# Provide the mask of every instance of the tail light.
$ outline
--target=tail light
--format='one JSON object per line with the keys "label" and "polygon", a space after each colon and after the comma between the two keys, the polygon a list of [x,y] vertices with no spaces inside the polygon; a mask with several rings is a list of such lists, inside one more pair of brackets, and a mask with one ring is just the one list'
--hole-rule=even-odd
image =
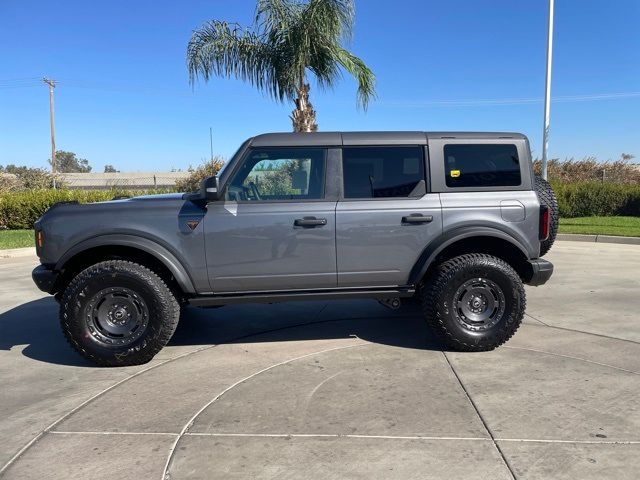
{"label": "tail light", "polygon": [[545,205],[541,205],[540,210],[539,238],[542,242],[543,241],[549,238],[549,222],[550,218],[549,213],[549,208]]}

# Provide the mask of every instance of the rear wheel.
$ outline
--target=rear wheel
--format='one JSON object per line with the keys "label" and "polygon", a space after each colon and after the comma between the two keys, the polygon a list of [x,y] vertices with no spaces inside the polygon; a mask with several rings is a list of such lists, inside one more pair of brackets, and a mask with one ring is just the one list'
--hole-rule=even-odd
{"label": "rear wheel", "polygon": [[538,196],[540,203],[546,205],[549,210],[549,234],[546,240],[541,241],[540,250],[540,256],[546,255],[551,248],[555,240],[558,231],[559,217],[559,208],[556,197],[550,184],[540,176],[536,175],[535,178],[535,190]]}
{"label": "rear wheel", "polygon": [[453,258],[438,265],[426,280],[421,290],[422,306],[425,317],[432,330],[441,337],[449,348],[461,351],[482,351],[491,350],[507,341],[517,330],[523,318],[526,302],[523,284],[517,273],[503,260],[484,254],[468,254]]}
{"label": "rear wheel", "polygon": [[63,331],[68,341],[80,354],[102,366],[121,366],[142,364],[151,360],[166,344],[174,333],[180,314],[180,306],[172,292],[159,276],[144,266],[129,261],[115,260],[98,263],[84,270],[74,278],[64,292],[60,304],[60,320]]}

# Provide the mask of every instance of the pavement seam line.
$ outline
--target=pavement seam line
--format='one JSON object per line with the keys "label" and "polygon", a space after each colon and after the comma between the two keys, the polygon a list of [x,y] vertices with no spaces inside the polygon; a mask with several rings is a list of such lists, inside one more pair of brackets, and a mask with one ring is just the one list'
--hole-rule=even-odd
{"label": "pavement seam line", "polygon": [[504,464],[511,476],[513,480],[517,478],[511,466],[507,460],[502,450],[498,444],[492,432],[487,423],[482,416],[479,410],[462,381],[449,359],[445,352],[443,350],[442,353],[448,366],[459,384],[465,395],[485,429]]}
{"label": "pavement seam line", "polygon": [[541,323],[543,325],[529,324],[531,326],[544,326],[549,328],[572,332],[604,338],[614,340],[632,343],[640,346],[640,342],[633,340],[602,334],[574,329],[559,326],[548,324],[529,314],[525,312],[525,315]]}
{"label": "pavement seam line", "polygon": [[52,434],[63,435],[94,435],[117,436],[121,435],[124,436],[130,435],[155,436],[177,436],[177,433],[165,432],[121,432],[99,431],[70,431],[52,430],[46,433]]}
{"label": "pavement seam line", "polygon": [[[281,438],[348,438],[371,439],[410,440],[443,441],[492,441],[491,438],[481,437],[458,437],[411,435],[378,435],[356,434],[321,434],[253,433],[218,433],[196,432],[187,432],[183,436],[192,437],[232,437]],[[569,444],[618,445],[640,445],[640,440],[582,440],[548,439],[510,438],[495,438],[496,442],[550,443]],[[138,435],[147,436],[178,436],[178,433],[164,432],[118,432],[96,431],[65,431],[51,430],[48,434],[69,435],[81,435],[134,436]]]}
{"label": "pavement seam line", "polygon": [[640,445],[640,441],[628,440],[572,440],[550,439],[525,439],[503,438],[499,438],[495,440],[499,442],[528,443],[545,443],[568,444],[588,444],[601,445],[599,444],[608,445]]}
{"label": "pavement seam line", "polygon": [[635,375],[640,375],[640,372],[630,370],[612,365],[594,361],[582,358],[569,355],[540,350],[526,347],[510,346],[506,345],[502,348],[528,351],[548,355],[571,359],[610,368],[628,373]]}
{"label": "pavement seam line", "polygon": [[447,441],[451,440],[458,441],[491,441],[491,438],[479,437],[449,437],[427,436],[410,436],[378,435],[356,434],[279,434],[257,433],[199,433],[186,433],[185,436],[202,437],[235,437],[278,438],[347,438],[370,439],[408,440],[428,440]]}
{"label": "pavement seam line", "polygon": [[0,468],[0,477],[2,477],[5,471],[45,434],[57,425],[62,422],[81,409],[108,392],[126,382],[140,375],[156,368],[191,355],[214,348],[220,345],[231,345],[238,341],[256,336],[272,333],[292,328],[324,323],[353,320],[350,318],[328,319],[315,321],[319,312],[312,321],[291,325],[249,334],[238,337],[219,344],[214,344],[199,348],[159,362],[122,379],[103,390],[97,393],[81,403],[39,432]]}
{"label": "pavement seam line", "polygon": [[129,376],[124,378],[92,396],[69,411],[42,430],[17,452],[14,456],[10,458],[0,470],[0,476],[25,452],[49,431],[88,404],[122,384],[140,375],[158,367],[192,354],[217,346],[212,345],[194,350],[160,362],[151,366],[142,369]]}
{"label": "pavement seam line", "polygon": [[[260,370],[236,382],[222,391],[195,413],[184,426],[171,447],[163,471],[162,480],[170,480],[171,476],[169,472],[169,467],[178,444],[183,436],[187,433],[199,415],[226,393],[241,384],[261,374],[283,365],[316,355],[333,351],[362,346],[371,345],[369,342],[351,345],[341,346],[314,352],[280,362]],[[356,339],[360,340],[357,336]]]}

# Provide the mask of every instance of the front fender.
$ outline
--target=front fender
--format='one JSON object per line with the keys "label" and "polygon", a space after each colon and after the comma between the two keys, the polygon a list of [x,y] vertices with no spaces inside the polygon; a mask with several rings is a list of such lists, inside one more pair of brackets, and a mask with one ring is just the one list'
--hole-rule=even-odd
{"label": "front fender", "polygon": [[184,292],[191,293],[196,293],[193,282],[188,272],[177,258],[167,249],[153,240],[138,236],[125,234],[109,234],[93,237],[85,240],[78,243],[66,251],[60,258],[55,266],[55,270],[61,270],[67,262],[79,254],[93,248],[105,246],[121,246],[135,248],[152,255],[166,266],[172,274]]}

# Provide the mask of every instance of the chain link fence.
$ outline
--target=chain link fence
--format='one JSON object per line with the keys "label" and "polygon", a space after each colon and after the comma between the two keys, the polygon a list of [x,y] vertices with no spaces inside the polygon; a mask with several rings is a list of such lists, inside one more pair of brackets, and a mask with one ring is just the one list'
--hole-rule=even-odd
{"label": "chain link fence", "polygon": [[121,173],[62,173],[57,175],[57,179],[65,188],[83,190],[110,190],[114,189],[135,190],[170,189],[176,188],[176,181],[183,181],[190,176],[190,172],[178,172],[156,173],[152,172],[134,173]]}

